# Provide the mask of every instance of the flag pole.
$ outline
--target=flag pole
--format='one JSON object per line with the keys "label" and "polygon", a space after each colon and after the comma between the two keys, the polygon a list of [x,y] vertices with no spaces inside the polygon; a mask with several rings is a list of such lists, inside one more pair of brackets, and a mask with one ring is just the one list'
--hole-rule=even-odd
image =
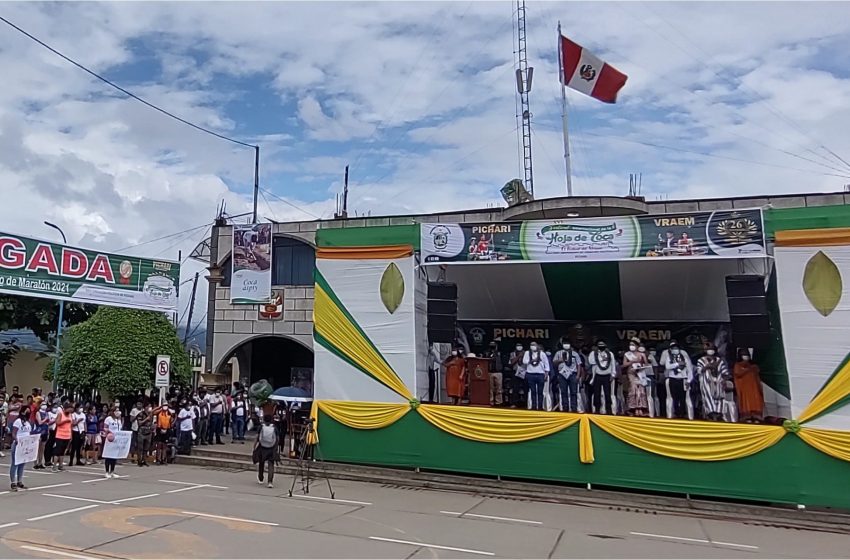
{"label": "flag pole", "polygon": [[566,178],[567,196],[572,196],[571,162],[569,141],[567,108],[566,87],[564,72],[563,54],[561,40],[562,34],[560,20],[558,23],[558,42],[559,80],[561,84],[562,104],[562,121]]}

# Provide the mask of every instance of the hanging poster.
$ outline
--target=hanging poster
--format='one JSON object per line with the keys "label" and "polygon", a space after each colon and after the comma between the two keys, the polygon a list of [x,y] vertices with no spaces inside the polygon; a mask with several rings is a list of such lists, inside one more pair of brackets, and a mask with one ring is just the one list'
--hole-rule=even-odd
{"label": "hanging poster", "polygon": [[271,224],[245,224],[235,225],[233,229],[232,254],[231,304],[265,304],[271,300],[272,244],[272,231]]}
{"label": "hanging poster", "polygon": [[421,225],[421,249],[424,263],[452,263],[522,261],[538,262],[603,261],[668,258],[733,258],[762,257],[766,255],[761,209],[742,210],[653,215],[475,224],[426,223]]}
{"label": "hanging poster", "polygon": [[180,263],[161,260],[154,260],[87,250],[0,232],[0,293],[142,309],[167,312],[176,310],[180,272]]}

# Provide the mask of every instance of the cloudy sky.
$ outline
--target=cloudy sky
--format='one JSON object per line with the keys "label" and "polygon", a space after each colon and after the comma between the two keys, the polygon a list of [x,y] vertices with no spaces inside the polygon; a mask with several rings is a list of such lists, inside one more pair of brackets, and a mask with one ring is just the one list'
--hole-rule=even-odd
{"label": "cloudy sky", "polygon": [[[183,118],[262,148],[260,215],[277,220],[306,220],[331,217],[345,164],[351,165],[350,211],[375,215],[462,209],[501,203],[498,188],[521,173],[516,128],[514,2],[276,2],[0,3],[0,15],[84,65]],[[575,194],[627,194],[629,173],[643,173],[643,194],[651,199],[774,193],[840,191],[849,181],[850,143],[850,5],[843,3],[528,2],[529,63],[536,69],[531,93],[536,198],[562,195],[565,191],[555,26],[630,76],[614,106],[569,92]],[[42,237],[56,235],[41,224],[46,219],[62,225],[72,244],[173,259],[200,240],[222,200],[232,215],[250,210],[254,152],[188,128],[126,98],[4,24],[0,24],[0,170],[2,230]],[[144,242],[195,227],[187,233],[151,243]]]}

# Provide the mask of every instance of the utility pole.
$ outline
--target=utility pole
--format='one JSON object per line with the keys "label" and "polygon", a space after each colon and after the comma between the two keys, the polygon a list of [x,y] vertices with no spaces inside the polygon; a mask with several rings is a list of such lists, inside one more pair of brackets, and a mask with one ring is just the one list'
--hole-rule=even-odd
{"label": "utility pole", "polygon": [[337,210],[334,216],[335,219],[345,219],[348,217],[347,208],[348,193],[349,173],[349,166],[346,164],[344,172],[344,187],[340,206],[339,194],[337,200]]}
{"label": "utility pole", "polygon": [[183,342],[184,349],[188,341],[192,319],[193,314],[193,310],[195,302],[197,284],[198,282],[199,274],[197,271],[194,276],[192,291],[189,306],[188,317]]}
{"label": "utility pole", "polygon": [[[58,374],[60,366],[60,360],[61,340],[64,318],[64,300],[58,299],[58,305],[59,309],[56,336],[56,342],[55,347],[56,351],[56,355],[54,359],[53,370],[52,388],[54,393],[57,392],[58,382]],[[48,221],[44,221],[44,224],[56,230],[61,234],[64,244],[67,245],[67,239],[62,229],[58,226]]]}
{"label": "utility pole", "polygon": [[253,203],[253,210],[252,223],[257,224],[257,211],[259,192],[259,172],[260,150],[259,145],[254,146],[255,152],[254,180]]}
{"label": "utility pole", "polygon": [[517,90],[520,97],[520,105],[522,124],[523,159],[524,173],[524,186],[532,197],[534,193],[531,141],[531,117],[529,95],[532,86],[533,68],[528,67],[527,54],[526,15],[525,0],[517,0],[517,10],[518,66],[516,73]]}

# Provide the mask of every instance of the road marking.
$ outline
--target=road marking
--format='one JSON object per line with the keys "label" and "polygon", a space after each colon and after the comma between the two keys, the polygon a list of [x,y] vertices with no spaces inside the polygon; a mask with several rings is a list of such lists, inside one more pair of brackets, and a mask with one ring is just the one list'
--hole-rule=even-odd
{"label": "road marking", "polygon": [[28,518],[27,521],[38,521],[67,514],[85,510],[93,508],[99,507],[98,503],[71,509],[31,518]]}
{"label": "road marking", "polygon": [[32,546],[24,545],[20,547],[26,550],[56,555],[65,557],[78,559],[83,560],[92,560],[93,557],[87,556],[82,556],[61,551]]}
{"label": "road marking", "polygon": [[[189,486],[198,486],[198,483],[185,482],[181,481],[165,480],[157,480],[160,482],[172,484],[184,485]],[[229,488],[225,486],[220,486],[209,484],[204,484],[206,487],[225,490]]]}
{"label": "road marking", "polygon": [[2,491],[1,493],[0,491],[0,495],[7,494],[11,491]]}
{"label": "road marking", "polygon": [[514,518],[494,516],[479,514],[467,513],[448,511],[440,511],[440,513],[462,517],[473,517],[503,521],[507,521],[539,525],[543,525],[543,522],[537,521]]}
{"label": "road marking", "polygon": [[[81,481],[81,483],[89,483],[102,481],[106,480],[110,480],[105,477],[103,477],[99,478]],[[120,477],[121,478],[126,478],[124,477]],[[115,478],[119,478],[119,477],[115,477]]]}
{"label": "road marking", "polygon": [[117,502],[111,501],[106,501],[86,498],[73,496],[57,495],[56,494],[44,493],[43,496],[78,501],[88,502],[92,503],[101,504],[113,505]]}
{"label": "road marking", "polygon": [[712,544],[720,545],[725,546],[737,547],[751,549],[759,549],[759,547],[757,546],[740,544],[732,543],[717,541],[712,541]]}
{"label": "road marking", "polygon": [[468,549],[432,544],[410,541],[387,538],[371,536],[368,539],[380,541],[397,543],[429,548],[477,554],[487,556],[495,556],[495,554],[491,552]]}
{"label": "road marking", "polygon": [[113,503],[117,504],[132,501],[149,498],[155,497],[161,495],[157,493],[153,493],[155,494],[151,494],[133,497],[123,499],[115,500]]}
{"label": "road marking", "polygon": [[56,484],[29,488],[30,491],[39,490],[54,488],[61,487],[72,485],[72,483],[63,483],[59,484]]}
{"label": "road marking", "polygon": [[358,505],[373,505],[372,503],[359,501],[339,499],[323,497],[302,495],[293,495],[292,498],[308,499],[326,501],[344,503]]}
{"label": "road marking", "polygon": [[655,538],[668,539],[691,542],[697,542],[705,544],[710,544],[710,541],[704,539],[700,539],[681,537],[665,535],[654,534],[637,532],[630,532],[630,534],[637,536],[651,537]]}
{"label": "road marking", "polygon": [[196,512],[184,511],[183,510],[183,514],[209,518],[255,524],[270,526],[279,526],[279,524],[270,522],[261,521],[230,517],[209,514]]}
{"label": "road marking", "polygon": [[0,525],[0,529],[6,528],[14,526],[16,526],[20,523],[14,522],[10,522],[12,523],[8,523]]}
{"label": "road marking", "polygon": [[198,484],[200,485],[191,486],[187,486],[168,491],[165,493],[176,493],[193,490],[208,487],[208,485],[204,484]]}

